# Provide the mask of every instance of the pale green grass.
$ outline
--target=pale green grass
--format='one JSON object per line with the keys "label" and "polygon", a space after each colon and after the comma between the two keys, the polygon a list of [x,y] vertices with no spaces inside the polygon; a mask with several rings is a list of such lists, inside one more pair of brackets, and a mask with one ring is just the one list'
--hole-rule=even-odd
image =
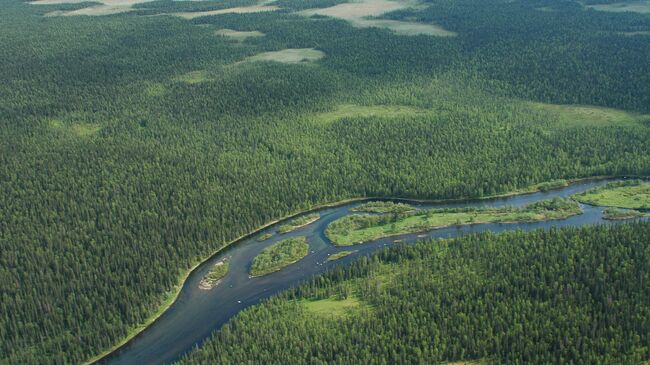
{"label": "pale green grass", "polygon": [[149,96],[154,97],[158,97],[164,95],[166,92],[166,88],[163,84],[157,83],[149,83],[146,87],[145,89],[145,93]]}
{"label": "pale green grass", "polygon": [[592,127],[615,126],[632,126],[650,120],[650,115],[644,115],[617,109],[607,108],[594,106],[576,105],[562,105],[538,103],[529,103],[530,106],[534,108],[547,111],[558,117],[557,127]]}
{"label": "pale green grass", "polygon": [[342,104],[337,106],[331,111],[310,114],[309,119],[320,124],[328,124],[346,118],[371,118],[394,119],[402,117],[407,117],[430,114],[431,111],[410,106],[396,105],[379,105],[367,106],[352,104]]}
{"label": "pale green grass", "polygon": [[327,259],[328,263],[330,261],[334,261],[350,255],[358,251],[352,251],[344,250],[346,251],[341,251],[337,253],[330,255]]}
{"label": "pale green grass", "polygon": [[128,12],[133,10],[133,5],[152,1],[154,0],[94,0],[90,1],[86,0],[38,0],[30,2],[30,4],[39,5],[73,4],[75,4],[86,2],[96,2],[101,4],[74,10],[66,11],[55,11],[45,14],[45,16],[78,16],[82,15],[91,16],[99,16],[116,14]]}
{"label": "pale green grass", "polygon": [[390,12],[403,9],[421,7],[419,2],[411,0],[359,0],[341,4],[326,8],[320,8],[308,9],[298,13],[305,16],[320,15],[346,20],[356,27],[362,28],[375,27],[388,29],[400,35],[426,35],[447,37],[457,35],[453,32],[448,31],[436,25],[411,21],[401,21],[375,18]]}
{"label": "pale green grass", "polygon": [[618,32],[618,34],[631,37],[636,36],[650,36],[650,31],[633,31],[631,32]]}
{"label": "pale green grass", "polygon": [[199,17],[216,15],[227,14],[241,14],[254,13],[275,11],[279,9],[277,6],[257,5],[252,6],[244,7],[238,7],[223,9],[207,11],[193,12],[184,12],[172,13],[171,15],[177,16],[186,19],[190,20]]}
{"label": "pale green grass", "polygon": [[352,314],[359,309],[367,306],[354,296],[349,296],[345,299],[339,299],[335,297],[331,297],[326,299],[314,300],[302,300],[299,302],[308,313],[320,317],[336,319],[346,317]]}
{"label": "pale green grass", "polygon": [[189,84],[196,84],[204,82],[209,80],[209,73],[205,70],[196,70],[198,71],[193,71],[185,74],[176,76],[174,79],[175,81],[182,82]]}
{"label": "pale green grass", "polygon": [[639,183],[639,185],[612,187],[610,185],[600,188],[593,189],[582,194],[578,194],[574,196],[576,200],[587,204],[611,207],[633,209],[650,209],[650,184],[646,183]]}
{"label": "pale green grass", "polygon": [[95,135],[102,129],[101,125],[93,123],[84,123],[80,122],[70,123],[66,123],[61,120],[54,119],[49,121],[49,125],[52,130],[55,130],[71,136],[82,138],[86,138],[91,137]]}
{"label": "pale green grass", "polygon": [[305,48],[301,49],[286,49],[278,51],[266,52],[247,58],[247,61],[270,61],[284,63],[298,63],[312,61],[317,61],[325,56],[324,52],[311,48]]}
{"label": "pale green grass", "polygon": [[590,8],[601,11],[612,12],[633,12],[637,13],[646,14],[650,13],[650,0],[646,0],[642,1],[636,1],[622,2],[609,4],[587,5],[588,8]]}
{"label": "pale green grass", "polygon": [[215,31],[215,35],[227,38],[241,42],[245,41],[246,39],[253,38],[262,37],[266,35],[262,32],[256,31],[239,31],[231,29],[220,29]]}

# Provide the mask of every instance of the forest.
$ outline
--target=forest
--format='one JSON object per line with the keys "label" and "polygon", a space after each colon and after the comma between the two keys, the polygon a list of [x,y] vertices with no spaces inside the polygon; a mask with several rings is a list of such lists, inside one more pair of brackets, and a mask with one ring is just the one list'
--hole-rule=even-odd
{"label": "forest", "polygon": [[[264,303],[241,312],[199,349],[194,351],[178,363],[183,365],[216,363],[224,364],[280,363],[303,364],[400,364],[476,361],[481,364],[587,364],[639,364],[649,359],[650,310],[648,306],[650,270],[650,223],[627,225],[511,232],[498,235],[486,233],[449,240],[421,241],[413,246],[394,247],[360,259],[348,267],[340,267]],[[328,306],[326,312],[314,311],[313,306]],[[336,315],[338,307],[345,307],[344,315]]]}
{"label": "forest", "polygon": [[[184,2],[161,0],[134,5],[133,11],[105,16],[45,16],[51,12],[84,8],[89,3],[37,5],[21,0],[0,0],[0,255],[0,364],[82,364],[124,340],[174,297],[187,270],[236,238],[266,223],[321,204],[367,196],[429,199],[476,198],[524,190],[541,183],[599,176],[650,176],[650,36],[650,17],[644,14],[600,12],[571,1],[422,1],[421,6],[388,13],[383,17],[438,25],[457,34],[453,37],[405,36],[377,27],[358,28],[341,19],[294,14],[307,7],[326,7],[344,2],[336,0],[278,0],[279,11],[198,17],[191,20],[159,14],[220,9],[256,3],[243,0]],[[590,361],[649,359],[639,343],[647,342],[647,307],[638,307],[639,319],[597,329],[577,355],[571,352],[576,343],[547,344],[563,349],[548,355]],[[433,360],[506,356],[501,349],[511,349],[514,363],[547,353],[541,347],[533,354],[512,346],[516,335],[473,344],[469,338],[422,355]],[[586,241],[611,234],[622,256],[645,253],[624,249],[648,229],[631,225],[622,229],[547,233]],[[590,113],[618,113],[628,117],[626,123],[605,122],[587,127],[567,122],[565,104],[581,105]],[[321,59],[294,63],[249,61],[256,55],[290,49],[315,49],[325,54]],[[264,33],[238,42],[214,33],[222,28]],[[513,234],[500,238],[481,236],[465,240],[503,243],[517,251],[520,236]],[[527,302],[504,295],[494,306],[521,306],[523,314],[533,313]],[[571,330],[586,331],[579,318],[566,319]],[[401,303],[422,317],[436,313]],[[636,290],[633,280],[628,287],[614,286],[597,290]],[[434,250],[419,245],[398,255]],[[215,336],[236,337],[230,325]],[[474,324],[479,318],[469,311],[462,320]],[[506,321],[492,327],[523,330]],[[194,358],[198,361],[215,346],[213,342]],[[620,340],[622,350],[617,356],[610,346]],[[253,309],[235,320],[243,326]],[[355,270],[375,265],[362,259]],[[414,281],[404,287],[434,284]],[[434,288],[424,288],[421,295],[430,296]],[[600,260],[584,249],[584,258]],[[553,327],[544,336],[569,327]],[[392,250],[373,260],[398,254]],[[590,358],[592,349],[605,355]],[[317,280],[330,281],[335,272]],[[578,311],[566,315],[587,316]]]}

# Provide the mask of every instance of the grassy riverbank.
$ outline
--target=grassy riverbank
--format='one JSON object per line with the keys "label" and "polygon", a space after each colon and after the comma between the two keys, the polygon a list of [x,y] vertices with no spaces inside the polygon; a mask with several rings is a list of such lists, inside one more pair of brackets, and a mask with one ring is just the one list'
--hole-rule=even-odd
{"label": "grassy riverbank", "polygon": [[607,220],[625,220],[629,219],[640,218],[646,216],[647,214],[640,212],[636,210],[628,209],[622,209],[609,207],[604,210],[603,214],[603,218]]}
{"label": "grassy riverbank", "polygon": [[631,209],[650,209],[650,184],[637,180],[624,181],[612,182],[600,187],[595,188],[580,194],[575,194],[574,199],[580,202],[587,204],[601,206]]}
{"label": "grassy riverbank", "polygon": [[508,207],[496,208],[427,209],[414,213],[378,215],[359,214],[343,217],[331,223],[326,230],[326,235],[335,245],[346,246],[369,241],[384,237],[426,231],[433,229],[456,225],[455,226],[484,223],[531,222],[558,219],[563,219],[582,213],[579,204],[573,201],[557,198],[556,199],[537,202],[520,209]]}
{"label": "grassy riverbank", "polygon": [[278,242],[264,249],[259,255],[254,258],[250,272],[251,277],[263,276],[278,271],[287,266],[305,257],[308,253],[309,246],[305,237],[301,236],[288,239]]}

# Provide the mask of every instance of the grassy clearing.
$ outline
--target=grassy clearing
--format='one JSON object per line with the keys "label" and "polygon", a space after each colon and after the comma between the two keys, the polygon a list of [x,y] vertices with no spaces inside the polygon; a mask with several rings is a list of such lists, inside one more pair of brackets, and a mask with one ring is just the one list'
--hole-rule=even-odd
{"label": "grassy clearing", "polygon": [[193,12],[184,12],[172,13],[171,15],[177,16],[189,20],[200,17],[216,15],[227,14],[242,14],[263,12],[267,12],[279,10],[278,6],[266,5],[257,5],[253,6],[243,7],[238,7],[223,9],[207,11]]}
{"label": "grassy clearing", "polygon": [[580,202],[592,205],[631,209],[650,209],[650,184],[635,180],[630,181],[614,182],[573,196],[574,199]]}
{"label": "grassy clearing", "polygon": [[355,26],[361,28],[371,28],[369,27],[383,28],[387,29],[397,34],[409,36],[418,35],[427,35],[439,37],[452,37],[457,36],[457,33],[449,31],[437,25],[431,24],[421,23],[410,21],[404,21],[381,19],[360,19],[350,22]]}
{"label": "grassy clearing", "polygon": [[312,213],[292,220],[286,224],[283,225],[278,228],[278,233],[282,234],[290,232],[310,224],[320,219],[320,213]]}
{"label": "grassy clearing", "polygon": [[385,237],[410,233],[424,232],[429,230],[451,226],[458,226],[472,224],[489,223],[530,222],[558,219],[563,219],[582,213],[579,205],[574,201],[557,198],[552,200],[536,202],[520,209],[507,207],[499,208],[487,208],[433,209],[417,211],[416,213],[376,215],[363,214],[346,216],[331,223],[326,230],[326,235],[335,245],[346,246],[366,242]]}
{"label": "grassy clearing", "polygon": [[291,264],[296,262],[305,257],[308,253],[309,246],[305,236],[288,239],[278,242],[264,249],[259,255],[254,258],[250,272],[251,277],[256,277],[266,275],[278,271]]}
{"label": "grassy clearing", "polygon": [[166,92],[167,90],[164,84],[158,83],[150,82],[152,83],[148,83],[148,84],[144,90],[147,96],[156,97],[163,96]]}
{"label": "grassy clearing", "polygon": [[99,5],[95,5],[74,10],[64,11],[55,11],[47,13],[45,16],[77,16],[81,15],[92,16],[99,16],[123,13],[128,12],[133,10],[133,5],[152,1],[154,0],[95,0],[91,1],[87,0],[38,0],[30,2],[30,4],[39,5],[77,4],[89,2],[99,3]]}
{"label": "grassy clearing", "polygon": [[204,70],[198,70],[174,77],[174,81],[183,82],[189,84],[196,84],[204,82],[210,80],[208,71]]}
{"label": "grassy clearing", "polygon": [[254,38],[261,37],[265,36],[265,34],[261,32],[257,31],[239,31],[231,29],[220,29],[215,31],[215,35],[222,37],[228,38],[240,42],[242,42],[250,38]]}
{"label": "grassy clearing", "polygon": [[631,32],[619,32],[616,34],[633,37],[634,36],[650,36],[650,31],[633,31]]}
{"label": "grassy clearing", "polygon": [[558,117],[557,124],[558,127],[593,127],[616,126],[632,126],[650,120],[650,115],[643,115],[622,110],[592,106],[566,105],[561,105],[538,103],[529,103],[534,108],[550,112]]}
{"label": "grassy clearing", "polygon": [[372,202],[364,203],[355,208],[350,210],[356,212],[379,213],[402,213],[411,212],[415,210],[415,208],[407,204],[401,203],[396,203],[388,201],[374,201]]}
{"label": "grassy clearing", "polygon": [[644,14],[650,13],[650,0],[643,1],[634,1],[614,3],[609,4],[587,5],[586,7],[600,11],[613,12],[634,12]]}
{"label": "grassy clearing", "polygon": [[326,112],[316,113],[309,116],[310,120],[320,124],[329,124],[345,118],[373,118],[392,119],[404,117],[410,117],[420,115],[425,115],[431,113],[430,111],[410,106],[398,105],[376,105],[366,106],[354,104],[342,104],[337,106],[334,110]]}
{"label": "grassy clearing", "polygon": [[229,265],[228,260],[223,260],[214,264],[207,274],[203,277],[199,285],[200,289],[209,290],[217,286],[226,275],[228,273]]}
{"label": "grassy clearing", "polygon": [[362,28],[373,27],[385,28],[402,35],[426,35],[447,37],[456,35],[455,33],[446,30],[439,26],[423,23],[383,19],[369,19],[372,17],[377,17],[390,12],[407,8],[418,6],[418,2],[412,1],[362,0],[353,2],[340,4],[326,8],[307,9],[298,13],[305,16],[321,15],[346,20],[356,27]]}
{"label": "grassy clearing", "polygon": [[356,252],[358,252],[356,250],[354,251],[344,250],[346,251],[341,251],[332,255],[330,255],[327,259],[328,263],[330,261],[334,261],[340,259]]}
{"label": "grassy clearing", "polygon": [[301,49],[286,49],[278,51],[266,52],[247,58],[247,61],[269,61],[285,63],[298,63],[312,61],[317,61],[325,56],[324,52],[311,48],[305,48]]}
{"label": "grassy clearing", "polygon": [[349,296],[343,300],[336,297],[331,297],[326,299],[314,300],[302,300],[299,302],[309,314],[321,317],[335,319],[344,318],[352,314],[362,308],[368,306],[362,303],[359,299],[354,296]]}
{"label": "grassy clearing", "polygon": [[91,137],[95,135],[102,129],[101,125],[94,123],[85,123],[81,122],[67,123],[57,119],[49,120],[49,127],[53,130],[63,133],[63,134],[80,138],[87,138]]}

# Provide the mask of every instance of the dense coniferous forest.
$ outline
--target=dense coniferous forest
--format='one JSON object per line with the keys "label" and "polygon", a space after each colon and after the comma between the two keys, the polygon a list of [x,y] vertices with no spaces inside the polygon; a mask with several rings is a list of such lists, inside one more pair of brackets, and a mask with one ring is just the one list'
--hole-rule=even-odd
{"label": "dense coniferous forest", "polygon": [[[579,229],[557,229],[527,233],[520,231],[497,235],[487,233],[446,241],[422,241],[413,246],[395,247],[359,260],[349,267],[336,269],[297,288],[243,312],[227,324],[199,349],[187,356],[179,364],[243,364],[266,363],[317,364],[399,364],[477,361],[481,363],[520,364],[574,363],[579,364],[638,364],[649,359],[650,311],[648,307],[650,270],[650,224],[644,223],[610,228],[603,226]],[[329,306],[329,313],[336,313],[335,307],[349,301],[351,297],[359,301],[342,316],[334,316],[313,311],[314,304],[321,302]]]}
{"label": "dense coniferous forest", "polygon": [[[361,196],[394,196],[438,199],[487,196],[512,191],[545,181],[604,175],[648,175],[650,171],[650,36],[650,17],[641,14],[599,12],[569,1],[425,1],[420,7],[393,12],[386,17],[438,24],[457,35],[452,37],[402,36],[380,28],[357,28],[340,19],[296,15],[293,11],[343,2],[279,0],[277,12],[207,16],[189,20],[173,16],[150,16],[176,11],[201,11],[256,4],[245,0],[186,2],[163,0],[135,5],[135,11],[105,16],[43,16],[53,11],[80,9],[89,4],[35,5],[19,0],[2,0],[0,53],[0,363],[41,364],[80,363],[113,346],[150,317],[174,293],[181,277],[189,268],[231,240],[279,217],[327,202]],[[319,61],[292,63],[246,61],[249,56],[286,49],[315,48],[326,55]],[[626,117],[588,126],[565,124],[566,117],[550,104],[584,104],[594,113]],[[217,29],[256,30],[265,35],[240,42],[214,35]],[[376,111],[369,115],[343,111],[349,105]]]}

